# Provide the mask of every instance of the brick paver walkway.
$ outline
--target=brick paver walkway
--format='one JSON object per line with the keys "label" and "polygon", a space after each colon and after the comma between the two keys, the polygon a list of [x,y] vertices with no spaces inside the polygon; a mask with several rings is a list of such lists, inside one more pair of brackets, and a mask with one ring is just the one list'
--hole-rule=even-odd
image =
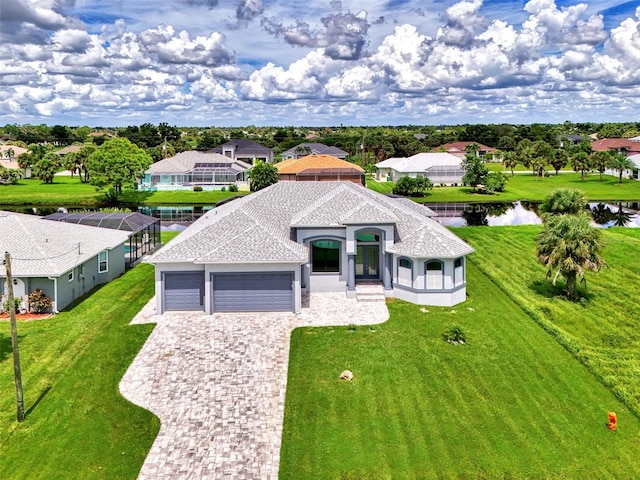
{"label": "brick paver walkway", "polygon": [[153,299],[138,315],[132,323],[157,322],[156,327],[121,381],[120,390],[129,400],[151,411],[161,419],[161,429],[141,469],[138,479],[277,479],[283,421],[290,333],[295,326],[322,325],[374,324],[387,320],[388,312],[384,302],[359,302],[355,299],[347,299],[344,294],[312,294],[305,299],[302,314],[273,313],[208,315],[198,312],[173,312],[155,316]]}

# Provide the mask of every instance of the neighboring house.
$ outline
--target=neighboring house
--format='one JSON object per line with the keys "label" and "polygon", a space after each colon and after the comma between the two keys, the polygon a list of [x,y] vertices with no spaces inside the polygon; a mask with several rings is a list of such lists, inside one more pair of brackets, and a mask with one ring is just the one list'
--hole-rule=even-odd
{"label": "neighboring house", "polygon": [[607,139],[596,140],[591,143],[591,147],[593,151],[610,151],[616,153],[623,153],[628,156],[640,154],[640,142],[636,142],[630,139],[616,138],[605,138]]}
{"label": "neighboring house", "polygon": [[430,153],[444,152],[449,153],[458,157],[464,158],[470,145],[475,145],[478,150],[474,153],[484,160],[490,162],[501,162],[503,158],[502,153],[496,149],[476,142],[468,141],[458,141],[460,142],[455,142],[444,144],[431,150]]}
{"label": "neighboring house", "polygon": [[273,163],[274,159],[273,151],[269,148],[248,139],[234,139],[218,147],[208,150],[207,153],[218,153],[234,160],[240,160],[252,166],[257,161],[261,161],[269,163]]}
{"label": "neighboring house", "polygon": [[[631,169],[624,170],[623,174],[623,178],[627,178],[640,180],[640,154],[635,154],[627,157],[635,166],[635,168]],[[614,176],[619,177],[620,171],[608,168],[604,172],[605,174]]]}
{"label": "neighboring house", "polygon": [[[47,221],[40,217],[9,212],[0,212],[0,251],[10,253],[14,296],[22,299],[23,305],[27,308],[28,295],[37,289],[41,289],[52,301],[54,313],[59,311],[96,286],[110,281],[122,274],[125,269],[125,243],[129,237],[127,232],[102,228],[58,222]],[[7,299],[6,271],[4,266],[0,265],[0,296],[3,302]]]}
{"label": "neighboring house", "polygon": [[360,166],[340,159],[330,155],[319,155],[313,154],[296,159],[290,159],[274,164],[277,170],[281,181],[349,181],[363,185],[365,185],[365,171]]}
{"label": "neighboring house", "polygon": [[466,257],[474,249],[430,217],[434,212],[405,198],[390,198],[351,182],[280,182],[269,187],[211,210],[172,241],[150,257],[149,262],[155,265],[157,312],[194,310],[208,313],[238,311],[301,311],[302,295],[311,292],[344,292],[347,297],[355,296],[356,283],[364,282],[381,282],[387,295],[419,304],[451,306],[466,300]]}
{"label": "neighboring house", "polygon": [[31,178],[31,168],[22,169],[17,161],[18,156],[24,153],[28,153],[28,149],[14,145],[4,144],[0,146],[0,165],[8,169],[21,170],[23,178]]}
{"label": "neighboring house", "polygon": [[564,146],[564,142],[570,145],[576,145],[581,143],[585,141],[590,141],[592,140],[588,137],[583,137],[579,135],[571,134],[567,134],[569,135],[564,135],[561,139],[561,146]]}
{"label": "neighboring house", "polygon": [[311,154],[332,156],[343,160],[348,156],[347,152],[335,146],[329,146],[319,143],[302,143],[283,152],[282,157],[283,160],[292,159],[297,159]]}
{"label": "neighboring house", "polygon": [[76,145],[69,145],[55,152],[57,154],[61,156],[62,157],[69,153],[76,153],[80,151],[83,147],[84,146]]}
{"label": "neighboring house", "polygon": [[138,212],[91,212],[69,213],[59,212],[43,217],[48,220],[113,229],[127,232],[129,237],[125,245],[126,268],[131,267],[145,255],[149,254],[161,245],[161,220]]}
{"label": "neighboring house", "polygon": [[199,186],[206,190],[220,189],[231,184],[243,185],[247,183],[246,171],[251,167],[245,162],[227,157],[217,153],[206,153],[194,151],[187,151],[159,161],[151,165],[145,173],[145,177],[140,181],[139,189],[147,191],[166,190],[191,190],[195,186]]}
{"label": "neighboring house", "polygon": [[446,153],[420,153],[410,157],[404,158],[391,158],[375,164],[377,170],[376,177],[377,181],[391,181],[395,182],[404,176],[414,177],[425,176],[429,178],[435,185],[458,185],[462,184],[462,178],[466,172],[461,168],[462,158]]}

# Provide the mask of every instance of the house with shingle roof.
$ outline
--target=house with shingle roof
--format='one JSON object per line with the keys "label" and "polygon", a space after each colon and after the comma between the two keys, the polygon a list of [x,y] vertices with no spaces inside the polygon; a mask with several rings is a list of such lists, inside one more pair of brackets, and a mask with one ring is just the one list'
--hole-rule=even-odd
{"label": "house with shingle roof", "polygon": [[207,153],[218,153],[234,160],[239,160],[251,165],[258,161],[262,161],[268,163],[273,163],[274,159],[273,151],[269,148],[262,145],[251,140],[245,139],[233,139],[220,146],[207,151]]}
{"label": "house with shingle roof", "polygon": [[464,158],[467,153],[470,146],[475,146],[475,152],[477,156],[487,161],[496,162],[502,161],[502,154],[496,149],[477,142],[469,141],[458,141],[441,145],[430,150],[430,153],[446,152],[459,157]]}
{"label": "house with shingle roof", "polygon": [[346,151],[334,146],[328,146],[321,143],[303,143],[284,151],[282,154],[282,160],[302,158],[307,155],[315,154],[318,155],[329,155],[343,160],[349,155]]}
{"label": "house with shingle roof", "polygon": [[279,173],[280,181],[349,181],[365,185],[365,171],[359,166],[330,155],[316,154],[312,154],[297,159],[291,158],[275,164],[275,166]]}
{"label": "house with shingle roof", "polygon": [[[41,290],[52,300],[54,313],[59,311],[98,285],[108,282],[122,274],[125,269],[125,243],[129,237],[128,232],[103,228],[50,221],[31,215],[0,211],[0,251],[10,253],[14,296],[22,299],[23,304],[27,309],[28,295],[37,289]],[[3,303],[7,296],[6,269],[0,264],[0,295]]]}
{"label": "house with shingle roof", "polygon": [[300,312],[303,295],[312,292],[342,292],[348,297],[355,296],[356,285],[362,282],[374,282],[383,285],[386,296],[406,300],[417,304],[451,306],[466,299],[466,257],[474,249],[432,218],[433,212],[406,199],[390,198],[351,182],[280,182],[269,187],[211,210],[147,260],[155,266],[157,312],[191,310],[208,312],[281,311]]}
{"label": "house with shingle roof", "polygon": [[228,157],[218,153],[187,151],[159,161],[151,165],[140,182],[139,189],[147,191],[168,190],[191,190],[194,186],[198,186],[205,190],[215,190],[233,184],[248,186],[246,172],[251,167],[248,163]]}
{"label": "house with shingle roof", "polygon": [[438,152],[434,153],[421,153],[405,158],[391,158],[383,161],[376,164],[376,181],[391,181],[395,182],[404,176],[408,176],[413,178],[420,177],[428,177],[434,185],[461,185],[465,171],[462,167],[462,158],[453,155],[445,152]]}
{"label": "house with shingle roof", "polygon": [[635,142],[630,139],[618,138],[606,138],[591,142],[591,147],[593,151],[608,151],[616,153],[623,153],[628,156],[640,154],[640,142]]}

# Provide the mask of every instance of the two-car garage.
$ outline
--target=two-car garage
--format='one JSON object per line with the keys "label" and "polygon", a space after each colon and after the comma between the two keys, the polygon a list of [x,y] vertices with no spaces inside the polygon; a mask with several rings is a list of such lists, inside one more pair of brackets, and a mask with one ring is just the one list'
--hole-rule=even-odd
{"label": "two-car garage", "polygon": [[[295,312],[294,277],[294,272],[250,272],[210,273],[211,296],[211,312]],[[205,273],[201,272],[163,272],[164,311],[182,311],[205,310]]]}

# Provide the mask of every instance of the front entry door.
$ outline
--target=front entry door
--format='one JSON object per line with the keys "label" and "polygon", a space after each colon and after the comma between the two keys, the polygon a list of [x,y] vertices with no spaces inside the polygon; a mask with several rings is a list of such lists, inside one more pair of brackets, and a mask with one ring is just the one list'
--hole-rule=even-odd
{"label": "front entry door", "polygon": [[363,279],[379,279],[379,245],[358,245],[357,247],[355,267],[356,271],[356,278]]}

